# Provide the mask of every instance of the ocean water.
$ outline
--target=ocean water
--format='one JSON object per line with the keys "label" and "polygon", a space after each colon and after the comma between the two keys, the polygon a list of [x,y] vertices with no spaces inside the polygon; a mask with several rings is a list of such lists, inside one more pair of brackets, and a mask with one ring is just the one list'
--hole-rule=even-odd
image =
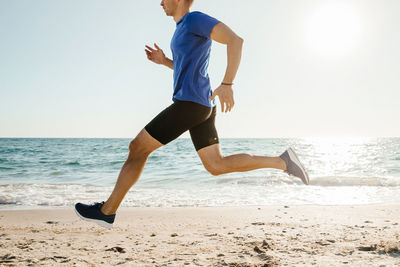
{"label": "ocean water", "polygon": [[[400,138],[312,138],[308,139],[269,138],[265,139],[220,139],[223,154],[248,153],[257,155],[278,156],[289,146],[293,147],[309,173],[311,186],[304,186],[299,179],[289,176],[281,170],[263,169],[242,173],[233,173],[214,177],[204,169],[190,139],[178,139],[154,152],[150,156],[140,179],[131,189],[121,204],[126,207],[232,206],[313,204],[322,205],[351,205],[381,203],[400,203]],[[107,199],[113,188],[121,168],[127,157],[130,139],[102,139],[74,138],[70,139],[46,138],[0,138],[0,209],[36,208],[68,206],[72,207],[76,201],[90,203]]]}

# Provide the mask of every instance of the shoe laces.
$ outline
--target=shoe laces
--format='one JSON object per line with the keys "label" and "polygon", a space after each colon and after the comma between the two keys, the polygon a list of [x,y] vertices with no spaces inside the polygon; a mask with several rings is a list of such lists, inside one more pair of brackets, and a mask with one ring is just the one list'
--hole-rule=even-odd
{"label": "shoe laces", "polygon": [[100,202],[95,202],[92,204],[91,205],[96,207],[99,208],[104,204],[104,201]]}

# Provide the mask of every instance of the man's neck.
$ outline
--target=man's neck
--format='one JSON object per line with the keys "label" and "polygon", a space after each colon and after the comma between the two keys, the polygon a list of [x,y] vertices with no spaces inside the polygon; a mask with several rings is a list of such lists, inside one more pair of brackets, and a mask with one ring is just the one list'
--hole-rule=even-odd
{"label": "man's neck", "polygon": [[180,9],[182,10],[177,10],[176,14],[173,17],[175,22],[177,22],[181,19],[188,13],[190,12],[189,8],[185,8],[187,7]]}

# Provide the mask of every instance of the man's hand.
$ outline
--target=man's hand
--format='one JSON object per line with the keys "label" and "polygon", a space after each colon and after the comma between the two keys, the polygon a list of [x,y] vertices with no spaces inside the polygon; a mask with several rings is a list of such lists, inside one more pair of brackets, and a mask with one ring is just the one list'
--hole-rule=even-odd
{"label": "man's hand", "polygon": [[155,49],[151,48],[151,47],[146,45],[145,47],[146,47],[145,51],[149,60],[157,64],[161,64],[165,65],[166,57],[162,49],[159,48],[156,43],[154,43]]}
{"label": "man's hand", "polygon": [[224,112],[230,112],[234,105],[234,103],[233,90],[231,85],[220,85],[214,92],[212,96],[209,100],[210,101],[211,101],[217,96],[218,96],[220,101],[221,107],[221,111]]}

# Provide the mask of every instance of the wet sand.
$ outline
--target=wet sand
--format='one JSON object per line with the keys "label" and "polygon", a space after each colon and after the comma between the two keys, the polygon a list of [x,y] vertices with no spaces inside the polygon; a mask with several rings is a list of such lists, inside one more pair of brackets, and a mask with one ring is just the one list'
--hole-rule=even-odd
{"label": "wet sand", "polygon": [[400,266],[400,204],[343,206],[274,206],[246,207],[174,208],[122,208],[117,215],[113,230],[108,230],[89,222],[79,219],[72,208],[33,210],[0,210],[0,266],[172,266],[233,266],[237,267],[258,266]]}

